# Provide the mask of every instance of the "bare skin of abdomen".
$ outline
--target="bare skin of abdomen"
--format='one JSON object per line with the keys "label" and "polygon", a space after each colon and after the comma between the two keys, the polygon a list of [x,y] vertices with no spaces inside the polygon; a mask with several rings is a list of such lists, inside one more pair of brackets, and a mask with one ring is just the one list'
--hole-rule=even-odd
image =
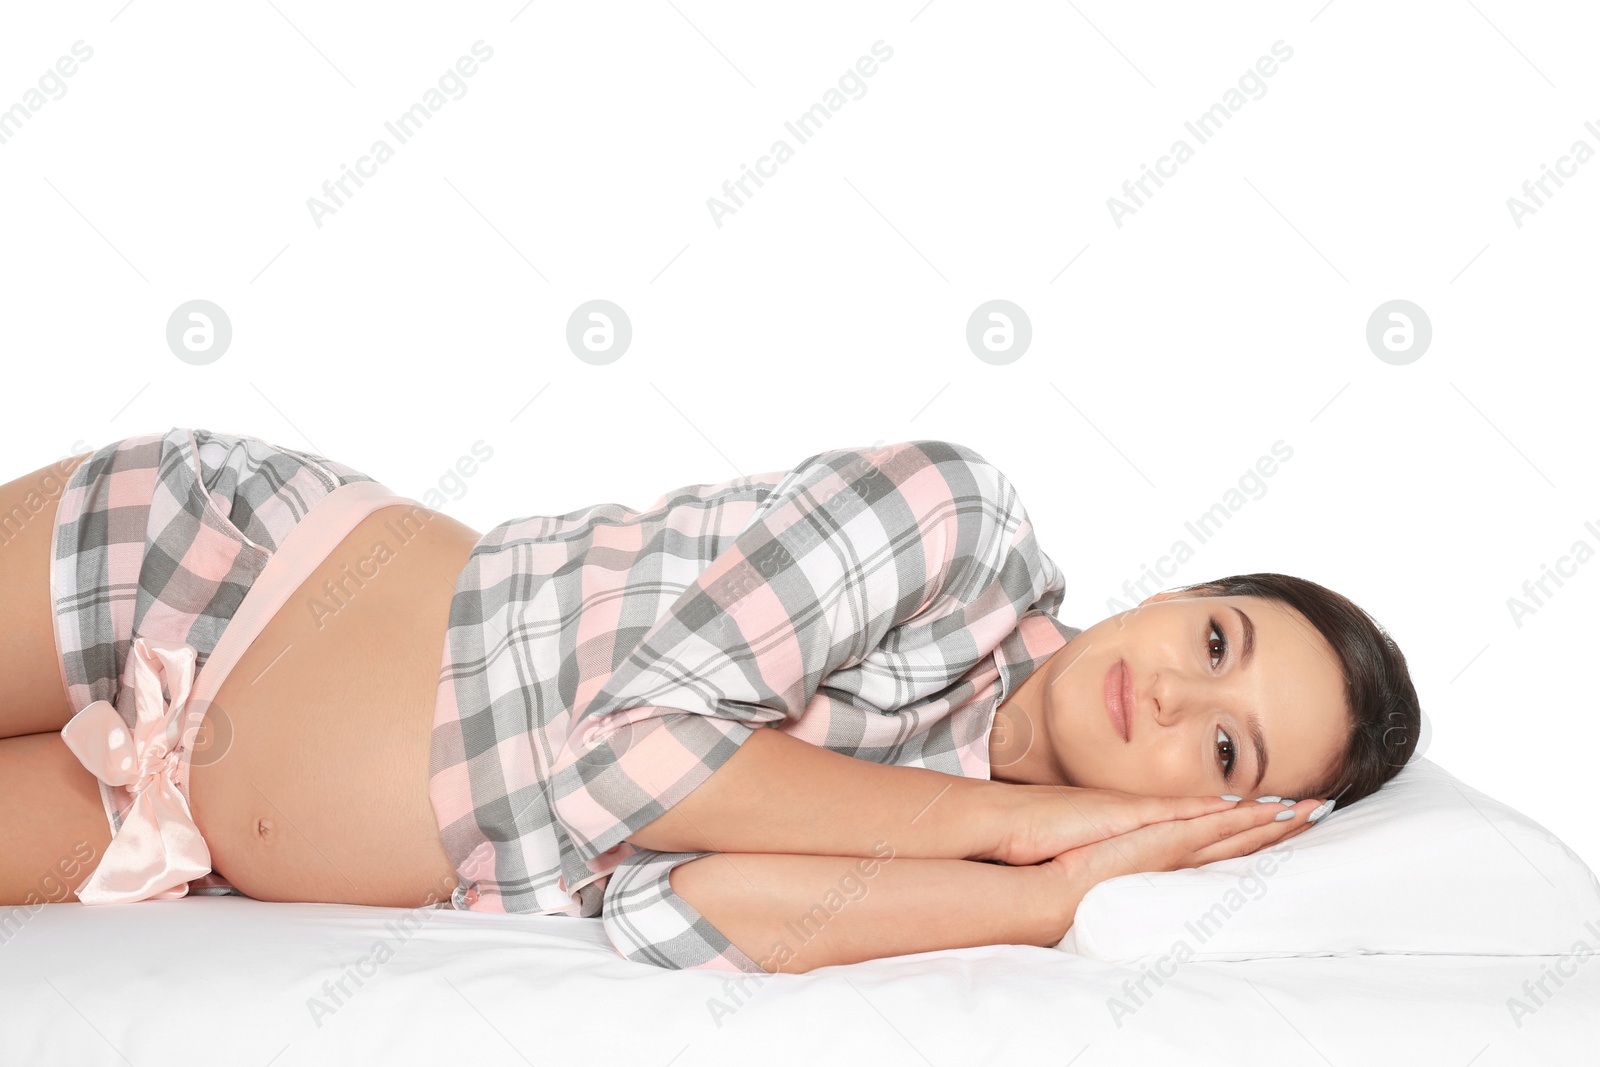
{"label": "bare skin of abdomen", "polygon": [[[404,505],[379,508],[359,523],[312,573],[267,624],[223,682],[196,739],[189,786],[192,814],[211,852],[213,868],[243,894],[257,899],[412,907],[445,901],[458,881],[440,840],[427,789],[432,718],[453,586],[480,534],[443,514]],[[343,589],[337,600],[326,595],[327,581]],[[336,610],[314,614],[313,598]],[[377,563],[379,541],[393,554]]]}

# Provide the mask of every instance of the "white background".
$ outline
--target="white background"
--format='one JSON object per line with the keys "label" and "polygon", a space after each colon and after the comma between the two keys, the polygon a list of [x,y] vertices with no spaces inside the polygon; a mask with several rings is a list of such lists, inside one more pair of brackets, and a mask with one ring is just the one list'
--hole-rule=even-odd
{"label": "white background", "polygon": [[[0,19],[0,108],[40,103],[0,144],[4,479],[129,435],[188,425],[246,434],[338,459],[413,497],[442,488],[445,511],[481,531],[510,518],[617,502],[643,509],[672,487],[784,469],[823,449],[935,437],[970,445],[1008,473],[1069,585],[1060,618],[1083,628],[1129,604],[1122,589],[1184,537],[1197,554],[1145,589],[1264,569],[1306,576],[1348,595],[1386,626],[1406,653],[1432,729],[1426,756],[1544,824],[1593,865],[1600,835],[1586,791],[1599,735],[1590,674],[1600,563],[1579,564],[1519,626],[1507,603],[1581,540],[1600,550],[1593,458],[1595,237],[1600,160],[1581,166],[1518,227],[1507,203],[1582,140],[1600,150],[1593,8],[1504,2],[1160,5],[955,3],[756,5],[699,2],[322,6],[291,0],[226,5],[119,0],[89,5],[9,5]],[[1406,366],[1380,361],[1365,341],[1368,316],[1393,298],[1416,302],[1432,321],[1432,345]],[[567,347],[568,316],[590,299],[614,301],[632,320],[632,345],[614,362],[595,366]],[[966,344],[968,316],[990,299],[1012,300],[1030,317],[1032,345],[1004,366],[980,360]],[[234,334],[221,358],[197,367],[167,347],[168,317],[195,298],[221,306]],[[1293,451],[1215,537],[1201,545],[1183,525],[1220,501],[1279,439]],[[481,41],[494,51],[404,145],[386,129]],[[1280,39],[1293,53],[1203,145],[1184,125],[1221,101]],[[892,52],[804,145],[785,127],[838,85],[880,39]],[[1195,154],[1118,227],[1106,203],[1182,137]],[[718,226],[706,204],[782,137],[795,154]],[[307,205],[382,138],[395,154],[318,225]],[[79,40],[94,52],[47,93],[28,95]],[[458,484],[449,473],[480,439],[494,456]],[[1509,848],[1485,864],[1524,862]]]}

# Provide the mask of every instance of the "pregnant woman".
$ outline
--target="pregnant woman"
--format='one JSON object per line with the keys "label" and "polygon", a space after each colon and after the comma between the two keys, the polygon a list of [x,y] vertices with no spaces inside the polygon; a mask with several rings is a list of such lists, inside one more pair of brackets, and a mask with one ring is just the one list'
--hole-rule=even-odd
{"label": "pregnant woman", "polygon": [[1054,618],[1065,587],[1008,479],[969,447],[935,439],[819,452],[787,470],[673,489],[642,512],[616,504],[509,520],[481,534],[339,462],[242,435],[177,428],[116,441],[0,487],[0,906],[61,900],[99,906],[214,892],[263,899],[599,917],[620,954],[661,967],[787,972],[945,947],[1058,943],[1090,887],[1116,875],[1193,867],[1279,843],[1390,781],[1415,751],[1421,712],[1400,650],[1358,606],[1313,582],[1278,574],[1242,575],[1162,593],[1080,632]]}

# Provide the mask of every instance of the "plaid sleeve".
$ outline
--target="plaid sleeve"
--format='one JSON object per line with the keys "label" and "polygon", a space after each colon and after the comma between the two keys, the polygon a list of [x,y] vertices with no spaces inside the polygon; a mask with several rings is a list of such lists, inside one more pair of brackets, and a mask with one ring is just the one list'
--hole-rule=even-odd
{"label": "plaid sleeve", "polygon": [[614,947],[627,959],[671,969],[723,970],[766,974],[765,970],[706,920],[702,914],[671,888],[670,872],[678,866],[714,853],[708,852],[663,852],[638,848],[615,868],[606,886],[601,915],[603,927]]}
{"label": "plaid sleeve", "polygon": [[918,684],[959,677],[977,661],[985,644],[974,635],[1009,633],[1037,598],[1048,573],[1014,489],[1000,472],[970,448],[941,440],[919,440],[870,449],[829,450],[808,458],[782,477],[738,535],[671,604],[587,702],[573,708],[571,733],[552,768],[549,788],[556,817],[586,864],[660,816],[716,771],[757,728],[800,716],[831,672],[860,663],[895,627],[914,618],[927,622],[961,612],[948,626],[918,626],[926,645],[914,650]]}

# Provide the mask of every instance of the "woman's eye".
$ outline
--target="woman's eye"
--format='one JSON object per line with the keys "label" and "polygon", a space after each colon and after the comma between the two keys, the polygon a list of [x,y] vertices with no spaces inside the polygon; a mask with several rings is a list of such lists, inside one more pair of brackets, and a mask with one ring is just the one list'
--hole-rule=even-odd
{"label": "woman's eye", "polygon": [[1219,727],[1217,733],[1217,739],[1216,743],[1219,750],[1225,747],[1229,750],[1229,755],[1221,761],[1224,769],[1224,778],[1230,782],[1236,759],[1236,754],[1231,740],[1225,732]]}
{"label": "woman's eye", "polygon": [[[1213,657],[1221,657],[1226,655],[1228,644],[1226,635],[1214,617],[1207,620],[1210,626],[1210,632],[1218,635],[1209,639],[1207,643],[1208,647],[1215,643],[1221,643],[1221,652],[1212,653]],[[1221,665],[1217,662],[1213,662],[1213,669]]]}
{"label": "woman's eye", "polygon": [[[1208,619],[1211,636],[1206,643],[1209,651],[1213,645],[1220,645],[1220,650],[1211,652],[1213,670],[1220,666],[1220,661],[1226,657],[1228,643],[1226,635],[1214,617]],[[1219,726],[1216,737],[1216,745],[1219,751],[1225,748],[1229,751],[1226,757],[1219,760],[1223,768],[1224,779],[1230,782],[1236,760],[1236,750],[1231,739]]]}

